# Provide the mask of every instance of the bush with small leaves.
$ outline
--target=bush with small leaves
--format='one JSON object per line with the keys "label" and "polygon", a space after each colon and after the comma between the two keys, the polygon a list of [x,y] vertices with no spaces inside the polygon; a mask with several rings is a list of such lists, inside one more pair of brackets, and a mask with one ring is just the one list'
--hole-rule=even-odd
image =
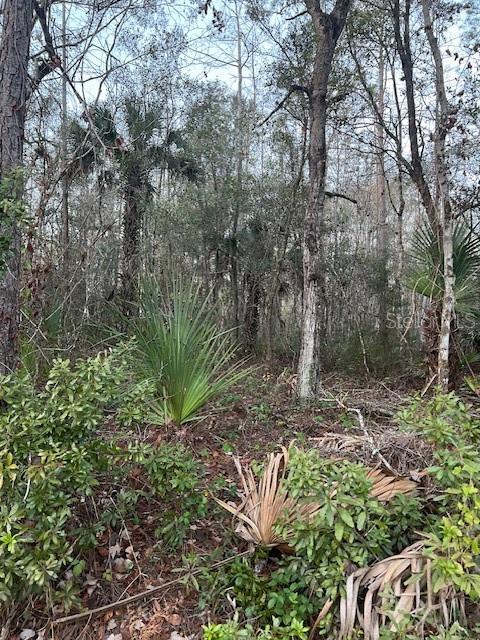
{"label": "bush with small leaves", "polygon": [[67,360],[55,360],[43,388],[36,388],[33,379],[24,370],[0,379],[0,601],[16,600],[43,592],[49,583],[55,583],[68,566],[75,577],[84,566],[76,553],[72,534],[75,528],[75,508],[95,490],[101,474],[121,469],[122,464],[112,464],[113,459],[123,462],[132,458],[132,452],[97,439],[96,431],[104,416],[104,411],[114,396],[122,376],[109,354],[101,354],[74,364]]}

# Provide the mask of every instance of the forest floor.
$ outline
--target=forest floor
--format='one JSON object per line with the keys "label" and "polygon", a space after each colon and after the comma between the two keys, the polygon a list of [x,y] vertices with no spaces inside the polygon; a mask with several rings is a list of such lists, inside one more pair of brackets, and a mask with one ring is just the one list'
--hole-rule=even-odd
{"label": "forest floor", "polygon": [[[380,465],[398,473],[411,476],[428,464],[429,452],[419,449],[409,436],[398,431],[393,417],[414,390],[412,382],[387,380],[379,381],[345,378],[335,375],[325,376],[323,397],[307,405],[299,405],[294,398],[294,376],[286,370],[274,374],[260,368],[256,373],[225,395],[211,407],[206,417],[179,430],[171,427],[143,426],[136,435],[152,445],[180,441],[201,463],[205,471],[205,495],[209,494],[209,487],[220,479],[228,495],[228,487],[238,483],[233,457],[238,455],[243,463],[263,459],[265,454],[293,441],[308,447],[320,446],[327,455],[354,456],[373,466]],[[152,499],[138,502],[134,521],[124,521],[116,533],[110,532],[88,559],[87,578],[81,596],[85,609],[93,610],[106,605],[109,609],[47,627],[36,638],[116,640],[180,640],[197,638],[202,626],[210,621],[208,607],[199,614],[199,597],[204,596],[201,575],[195,579],[191,572],[201,566],[214,573],[213,565],[220,560],[245,551],[248,545],[234,535],[232,518],[214,503],[207,516],[191,526],[183,544],[173,552],[166,551],[155,532],[159,511],[165,506]],[[115,607],[115,602],[156,588],[170,581],[177,582],[133,603]],[[118,436],[116,425],[107,422],[105,437],[113,432]],[[128,559],[131,569],[127,572],[121,568]],[[120,435],[127,441],[132,436],[131,431]],[[133,487],[139,482],[139,478],[129,477]],[[108,495],[109,487],[101,489]]]}

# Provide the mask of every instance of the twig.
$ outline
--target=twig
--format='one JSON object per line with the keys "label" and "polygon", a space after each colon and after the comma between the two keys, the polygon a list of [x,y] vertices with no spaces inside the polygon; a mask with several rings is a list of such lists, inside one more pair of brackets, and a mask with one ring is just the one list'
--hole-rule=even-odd
{"label": "twig", "polygon": [[437,378],[437,374],[435,373],[427,383],[423,389],[420,395],[421,398],[423,398],[433,383],[436,379]]}
{"label": "twig", "polygon": [[305,10],[293,16],[289,17],[286,18],[287,22],[288,21],[294,20],[302,16],[307,14],[308,12],[309,11]]}
{"label": "twig", "polygon": [[[151,596],[172,585],[180,583],[185,577],[190,576],[198,575],[205,569],[202,567],[187,573],[175,579],[166,582],[156,587],[144,591],[134,595],[103,606],[76,614],[52,620],[50,624],[54,626],[67,623],[74,622],[88,618],[89,620],[96,615],[114,609],[125,606],[137,601]],[[214,564],[209,568],[212,570],[218,568],[239,558],[249,555],[252,551],[245,551],[220,561]]]}
{"label": "twig", "polygon": [[355,413],[361,430],[363,432],[364,436],[369,443],[372,449],[372,453],[378,457],[383,465],[394,475],[398,475],[378,449],[372,436],[368,431],[366,427],[363,415],[360,409],[346,406],[343,401],[338,398],[332,397],[339,407],[345,411],[351,413]]}
{"label": "twig", "polygon": [[337,198],[344,199],[354,204],[358,204],[358,201],[354,198],[345,194],[339,192],[325,191],[325,196],[331,198]]}

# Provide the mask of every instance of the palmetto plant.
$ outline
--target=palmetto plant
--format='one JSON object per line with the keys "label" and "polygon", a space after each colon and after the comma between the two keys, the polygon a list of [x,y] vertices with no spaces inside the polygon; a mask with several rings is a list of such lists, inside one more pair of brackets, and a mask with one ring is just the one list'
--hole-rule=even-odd
{"label": "palmetto plant", "polygon": [[154,382],[157,393],[156,412],[161,418],[179,425],[194,420],[207,402],[215,396],[250,373],[252,368],[246,366],[246,359],[236,359],[237,346],[231,341],[229,332],[219,332],[213,317],[214,310],[210,304],[209,296],[202,296],[201,288],[194,285],[173,284],[161,301],[155,283],[147,283],[139,295],[140,314],[129,322],[135,339],[136,358],[140,376]]}
{"label": "palmetto plant", "polygon": [[[478,278],[480,267],[480,237],[463,223],[457,223],[454,230],[453,241],[453,264],[455,280],[455,308],[458,313],[471,314],[478,310],[478,295],[479,291]],[[427,297],[435,303],[440,303],[443,298],[444,288],[443,265],[443,253],[440,240],[430,226],[426,226],[418,229],[414,235],[411,254],[412,260],[412,265],[408,278],[409,287],[415,292]]]}

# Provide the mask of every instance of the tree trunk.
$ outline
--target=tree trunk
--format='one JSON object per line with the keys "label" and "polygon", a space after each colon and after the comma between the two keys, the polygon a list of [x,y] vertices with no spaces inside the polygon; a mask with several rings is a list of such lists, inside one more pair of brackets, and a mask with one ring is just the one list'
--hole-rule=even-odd
{"label": "tree trunk", "polygon": [[432,228],[437,231],[439,227],[439,221],[434,200],[426,178],[421,156],[419,143],[418,120],[416,110],[414,78],[413,73],[414,66],[410,40],[410,22],[411,0],[406,0],[403,12],[400,6],[400,0],[393,0],[392,6],[395,40],[396,45],[400,58],[404,76],[407,105],[408,129],[411,154],[411,162],[407,164],[407,169],[411,178],[418,190]]}
{"label": "tree trunk", "polygon": [[385,172],[385,134],[382,125],[385,108],[385,70],[383,45],[379,52],[378,75],[378,88],[377,109],[379,116],[376,120],[375,127],[375,143],[377,147],[376,172],[376,197],[377,219],[377,247],[378,263],[380,271],[379,286],[379,331],[381,340],[385,345],[387,337],[387,324],[388,302],[387,296],[388,282],[388,251],[386,187]]}
{"label": "tree trunk", "polygon": [[123,257],[122,280],[122,297],[123,311],[126,316],[131,316],[136,314],[136,294],[138,282],[139,270],[141,219],[141,213],[138,202],[140,191],[131,184],[127,189],[125,195],[123,223]]}
{"label": "tree trunk", "polygon": [[291,204],[287,208],[284,218],[280,223],[279,234],[282,238],[281,246],[275,254],[275,264],[272,270],[272,281],[269,287],[265,305],[265,327],[266,357],[267,363],[271,366],[273,362],[274,351],[273,347],[274,313],[275,303],[277,299],[280,285],[280,279],[281,273],[284,263],[291,231],[292,224],[297,207],[299,193],[303,179],[307,153],[307,146],[308,124],[302,122],[302,140],[300,157],[299,162],[292,188]]}
{"label": "tree trunk", "polygon": [[247,296],[245,308],[244,323],[245,346],[248,350],[253,351],[255,347],[257,339],[260,313],[260,304],[262,296],[262,289],[259,280],[253,272],[248,271],[246,275],[246,280]]}
{"label": "tree trunk", "polygon": [[449,358],[451,346],[451,329],[454,316],[455,296],[454,288],[455,282],[453,263],[453,215],[449,193],[449,176],[446,149],[446,139],[448,131],[454,124],[454,118],[449,106],[446,92],[442,57],[438,41],[433,30],[431,11],[432,7],[431,0],[421,0],[425,30],[434,62],[437,111],[435,134],[435,162],[437,189],[437,199],[439,203],[439,220],[441,227],[441,236],[443,255],[443,265],[444,287],[438,348],[437,383],[444,392],[448,390],[450,373]]}
{"label": "tree trunk", "polygon": [[236,121],[235,125],[236,129],[237,146],[236,151],[236,188],[234,212],[232,230],[231,257],[231,277],[233,304],[233,324],[235,337],[237,341],[240,336],[239,271],[238,262],[238,242],[237,238],[242,204],[243,190],[243,166],[244,152],[243,147],[244,143],[243,138],[243,71],[242,48],[242,36],[240,20],[240,10],[235,0],[236,37],[237,41],[237,85],[236,108]]}
{"label": "tree trunk", "polygon": [[[2,182],[11,179],[15,184],[14,193],[7,194],[17,201],[22,198],[21,179],[15,179],[15,171],[23,164],[23,146],[27,97],[28,93],[28,66],[31,34],[33,22],[33,0],[5,0],[3,4],[3,24],[0,54],[0,178]],[[6,253],[1,258],[2,267],[0,273],[0,375],[14,370],[17,365],[20,301],[21,238],[18,223],[10,211],[0,211],[0,237],[7,245]]]}
{"label": "tree trunk", "polygon": [[[67,82],[66,72],[62,74],[62,113],[61,136],[61,155],[63,175],[62,180],[62,213],[61,226],[62,248],[62,270],[63,284],[68,295],[69,257],[69,246],[70,242],[69,225],[69,192],[70,182],[68,172],[68,150],[67,146],[68,126]],[[65,71],[67,68],[67,27],[66,2],[62,2],[62,66]]]}
{"label": "tree trunk", "polygon": [[315,33],[315,54],[313,75],[310,90],[309,186],[308,201],[304,224],[303,247],[303,302],[301,347],[298,366],[297,393],[298,397],[304,399],[315,395],[319,386],[320,365],[318,356],[319,328],[319,310],[322,287],[321,256],[322,243],[319,238],[324,215],[325,185],[327,153],[326,138],[327,110],[327,96],[328,86],[336,44],[344,28],[351,0],[337,0],[334,8],[330,14],[323,12],[315,0],[306,0],[306,7],[312,19]]}

